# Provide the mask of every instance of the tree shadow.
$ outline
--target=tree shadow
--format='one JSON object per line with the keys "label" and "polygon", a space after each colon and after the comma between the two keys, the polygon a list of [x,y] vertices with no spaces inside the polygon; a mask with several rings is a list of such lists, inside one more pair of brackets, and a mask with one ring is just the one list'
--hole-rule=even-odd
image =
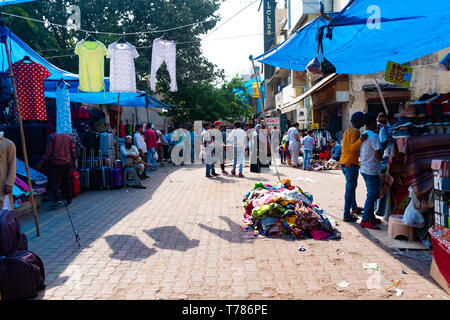
{"label": "tree shadow", "polygon": [[225,216],[220,216],[221,219],[227,223],[229,231],[214,228],[204,225],[201,223],[198,224],[199,227],[217,236],[218,237],[231,243],[244,243],[255,239],[248,238],[244,238],[242,235],[243,231],[241,226],[233,221],[229,218]]}
{"label": "tree shadow", "polygon": [[199,245],[199,240],[193,239],[189,239],[180,229],[175,226],[166,226],[164,227],[160,227],[147,230],[144,230],[145,233],[155,241],[154,246],[161,249],[175,250],[183,252],[196,247]]}
{"label": "tree shadow", "polygon": [[149,248],[144,244],[140,240],[138,237],[130,235],[111,235],[104,238],[107,242],[110,247],[113,251],[110,255],[111,258],[121,260],[135,261],[139,261],[147,258],[153,255],[158,251],[153,248]]}

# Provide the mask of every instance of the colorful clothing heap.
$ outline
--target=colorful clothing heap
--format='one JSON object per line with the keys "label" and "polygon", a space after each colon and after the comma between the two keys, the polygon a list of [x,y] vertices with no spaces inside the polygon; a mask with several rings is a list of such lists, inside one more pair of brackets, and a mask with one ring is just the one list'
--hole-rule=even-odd
{"label": "colorful clothing heap", "polygon": [[337,240],[341,238],[340,232],[335,229],[334,223],[329,220],[325,212],[319,207],[312,203],[312,195],[305,193],[298,187],[291,186],[288,179],[279,184],[274,186],[257,183],[253,189],[244,196],[243,205],[245,212],[243,221],[247,226],[246,231],[250,230],[254,230],[254,236],[262,235],[267,237],[280,236],[289,236],[294,239],[313,238],[317,240],[326,239],[333,239]]}

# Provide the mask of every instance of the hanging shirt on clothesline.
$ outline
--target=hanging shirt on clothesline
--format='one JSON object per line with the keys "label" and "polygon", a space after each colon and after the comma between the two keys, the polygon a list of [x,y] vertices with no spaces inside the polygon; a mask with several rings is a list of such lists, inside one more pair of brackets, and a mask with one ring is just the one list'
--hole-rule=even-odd
{"label": "hanging shirt on clothesline", "polygon": [[56,133],[63,133],[72,134],[71,110],[70,107],[70,96],[68,88],[66,84],[62,83],[57,85],[56,92],[56,109],[57,123],[56,121],[57,126]]}
{"label": "hanging shirt on clothesline", "polygon": [[136,80],[134,59],[140,56],[139,55],[134,46],[129,43],[122,43],[114,42],[108,46],[107,58],[111,59],[110,70],[110,92],[136,92]]}
{"label": "hanging shirt on clothesline", "polygon": [[163,62],[165,62],[171,79],[170,90],[172,92],[178,91],[176,79],[176,45],[174,41],[157,38],[153,42],[152,53],[151,70],[151,74],[150,87],[152,91],[156,91],[156,74],[158,70],[161,66]]}
{"label": "hanging shirt on clothesline", "polygon": [[98,41],[87,41],[83,40],[78,42],[75,49],[75,53],[79,56],[79,90],[87,92],[98,92],[105,89],[104,80],[104,58],[107,54],[107,50],[104,44]]}
{"label": "hanging shirt on clothesline", "polygon": [[47,116],[45,104],[44,85],[44,79],[49,77],[51,74],[45,67],[35,62],[30,62],[18,61],[12,66],[16,81],[18,100],[20,104],[20,112],[22,120],[36,120],[45,121],[47,120]]}

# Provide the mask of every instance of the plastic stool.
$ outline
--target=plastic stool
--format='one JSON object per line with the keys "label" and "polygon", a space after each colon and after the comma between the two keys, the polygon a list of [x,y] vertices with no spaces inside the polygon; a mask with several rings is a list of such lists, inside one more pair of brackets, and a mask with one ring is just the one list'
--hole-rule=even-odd
{"label": "plastic stool", "polygon": [[[125,167],[124,170],[124,186],[126,187],[131,184],[134,185],[138,185],[139,183],[137,177],[137,173],[135,168],[133,167]],[[131,172],[133,177],[134,178],[130,179],[128,177],[128,173]]]}
{"label": "plastic stool", "polygon": [[388,226],[388,234],[390,238],[395,239],[399,236],[403,236],[405,237],[411,242],[415,240],[415,236],[414,227],[409,226],[405,225],[402,224],[403,215],[391,215],[389,219]]}

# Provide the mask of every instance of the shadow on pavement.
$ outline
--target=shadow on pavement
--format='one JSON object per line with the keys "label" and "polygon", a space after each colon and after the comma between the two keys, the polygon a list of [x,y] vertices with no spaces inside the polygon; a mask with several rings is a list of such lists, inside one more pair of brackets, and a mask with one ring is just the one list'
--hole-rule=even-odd
{"label": "shadow on pavement", "polygon": [[243,237],[242,227],[238,224],[233,221],[229,218],[225,216],[220,216],[220,218],[228,224],[229,231],[213,228],[199,223],[198,226],[203,229],[213,234],[222,239],[232,243],[241,243],[248,242],[255,239],[251,238],[247,238]]}
{"label": "shadow on pavement", "polygon": [[148,248],[145,244],[140,241],[138,237],[129,235],[111,235],[104,238],[107,242],[110,247],[113,251],[110,255],[110,257],[115,259],[122,260],[140,261],[149,257],[158,251],[152,248]]}
{"label": "shadow on pavement", "polygon": [[147,230],[144,230],[145,233],[155,241],[154,246],[158,248],[163,249],[182,251],[186,251],[193,248],[197,247],[199,244],[199,240],[193,239],[189,239],[180,229],[175,226],[166,226],[164,227],[160,227]]}

